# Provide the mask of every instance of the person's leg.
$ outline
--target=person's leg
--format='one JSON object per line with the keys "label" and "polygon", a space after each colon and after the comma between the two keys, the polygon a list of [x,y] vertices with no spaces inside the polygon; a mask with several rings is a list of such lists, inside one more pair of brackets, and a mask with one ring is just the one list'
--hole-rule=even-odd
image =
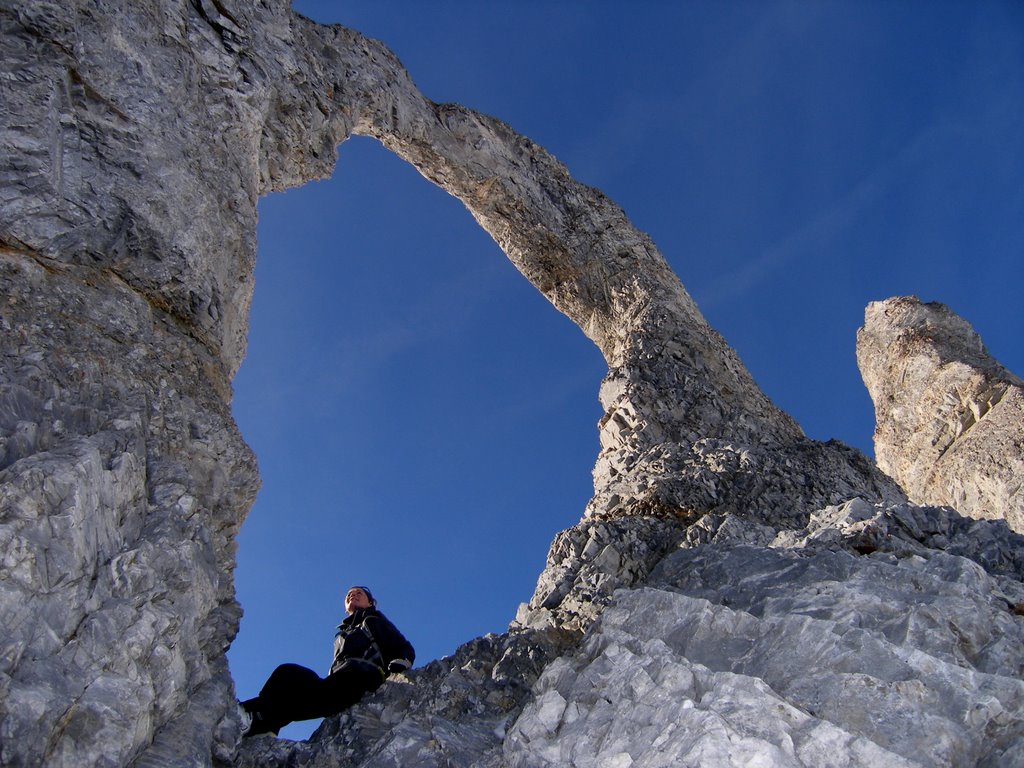
{"label": "person's leg", "polygon": [[323,706],[327,716],[336,714],[358,702],[365,694],[375,690],[383,683],[384,677],[380,670],[371,665],[358,662],[349,662],[323,680],[322,690],[323,694]]}
{"label": "person's leg", "polygon": [[296,664],[283,664],[276,668],[265,683],[258,696],[241,703],[242,707],[253,716],[253,723],[247,735],[271,732],[275,733],[290,722],[326,716],[323,689],[324,681],[316,672]]}

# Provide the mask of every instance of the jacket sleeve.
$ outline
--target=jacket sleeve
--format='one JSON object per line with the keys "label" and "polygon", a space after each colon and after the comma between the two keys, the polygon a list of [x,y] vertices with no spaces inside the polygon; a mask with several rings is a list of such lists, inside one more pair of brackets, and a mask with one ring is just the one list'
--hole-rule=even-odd
{"label": "jacket sleeve", "polygon": [[367,622],[381,652],[386,669],[391,672],[400,672],[411,668],[415,659],[415,652],[413,646],[391,622],[382,614],[378,614]]}
{"label": "jacket sleeve", "polygon": [[340,632],[334,637],[333,648],[332,663],[328,674],[333,674],[342,663],[343,659],[339,658],[339,655],[343,646],[341,634]]}

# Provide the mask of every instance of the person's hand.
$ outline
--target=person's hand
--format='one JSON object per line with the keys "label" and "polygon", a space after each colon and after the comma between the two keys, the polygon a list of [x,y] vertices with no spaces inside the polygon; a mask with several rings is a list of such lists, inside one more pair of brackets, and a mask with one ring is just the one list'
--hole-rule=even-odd
{"label": "person's hand", "polygon": [[409,669],[411,665],[410,662],[404,659],[398,659],[391,661],[388,665],[388,672],[391,674],[396,674],[403,673]]}

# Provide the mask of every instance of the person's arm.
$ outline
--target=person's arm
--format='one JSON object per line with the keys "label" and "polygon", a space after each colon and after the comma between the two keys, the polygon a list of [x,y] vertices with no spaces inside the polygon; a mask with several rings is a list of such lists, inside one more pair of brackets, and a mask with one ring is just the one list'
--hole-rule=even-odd
{"label": "person's arm", "polygon": [[372,618],[372,632],[381,652],[388,673],[397,673],[404,672],[413,666],[415,659],[415,651],[412,645],[392,623],[381,614]]}
{"label": "person's arm", "polygon": [[344,660],[339,658],[343,645],[343,640],[340,631],[335,636],[333,644],[332,662],[328,674],[333,674]]}

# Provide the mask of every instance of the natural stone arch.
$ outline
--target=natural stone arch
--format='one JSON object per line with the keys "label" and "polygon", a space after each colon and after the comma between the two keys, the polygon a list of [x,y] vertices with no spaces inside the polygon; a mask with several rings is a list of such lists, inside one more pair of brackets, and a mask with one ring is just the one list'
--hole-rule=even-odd
{"label": "natural stone arch", "polygon": [[329,174],[337,144],[355,132],[375,137],[464,202],[526,277],[598,345],[610,366],[601,397],[606,409],[591,514],[623,525],[634,519],[670,527],[705,512],[734,512],[779,525],[801,525],[810,510],[854,495],[895,499],[900,493],[859,455],[840,446],[813,443],[759,391],[738,359],[706,322],[654,246],[605,196],[576,182],[553,157],[493,118],[426,100],[386,48],[340,27],[321,27],[291,13],[283,0],[232,5],[208,0],[111,3],[38,1],[0,6],[4,99],[3,164],[16,170],[0,203],[3,317],[3,610],[3,720],[0,738],[5,763],[158,765],[224,748],[232,738],[213,726],[230,705],[231,687],[223,655],[239,621],[231,580],[234,536],[259,484],[254,462],[229,415],[230,381],[245,351],[245,320],[252,284],[256,199],[262,194]]}
{"label": "natural stone arch", "polygon": [[[796,423],[770,402],[720,335],[711,328],[651,240],[629,222],[622,210],[597,190],[578,183],[554,157],[500,121],[456,105],[435,105],[422,95],[390,50],[349,30],[302,22],[294,30],[308,40],[302,49],[330,51],[310,69],[320,77],[312,92],[330,94],[317,108],[329,116],[340,111],[345,118],[328,133],[335,142],[353,133],[372,136],[416,167],[427,178],[460,199],[521,272],[555,307],[571,318],[600,349],[610,369],[602,388],[602,452],[595,469],[595,494],[587,513],[595,515],[650,514],[687,517],[711,511],[743,511],[774,522],[800,524],[808,511],[861,493],[873,498],[900,498],[900,492],[854,451],[806,440]],[[828,476],[827,488],[789,480],[793,477]],[[706,475],[721,472],[724,464],[732,476],[728,484],[710,482]],[[788,490],[785,510],[772,495],[780,484]]]}
{"label": "natural stone arch", "polygon": [[[259,460],[263,488],[240,533],[235,579],[244,617],[228,655],[237,691],[244,698],[256,691],[279,658],[319,667],[328,630],[340,618],[335,576],[355,575],[374,587],[388,614],[415,640],[419,664],[448,655],[461,643],[484,633],[504,631],[520,602],[528,599],[553,534],[575,523],[590,496],[589,472],[595,455],[596,389],[603,372],[597,350],[519,276],[456,199],[436,187],[373,138],[353,137],[342,144],[332,178],[260,200],[260,248],[247,357],[235,379],[234,418]],[[367,348],[363,335],[383,337],[388,365],[344,354],[347,365],[332,368],[343,383],[298,359],[330,357],[339,346],[347,350],[349,333],[358,337],[352,347]],[[257,394],[271,384],[260,331],[277,339],[290,362],[286,380],[294,383],[276,406]],[[294,425],[261,441],[245,402],[254,395],[261,420],[286,419]],[[288,477],[275,472],[272,464],[283,449],[306,458]],[[296,416],[297,397],[332,424],[328,437],[304,415]],[[431,606],[441,591],[460,608],[439,625]],[[376,544],[356,551],[344,541],[364,530]],[[364,403],[368,388],[394,394],[378,407]],[[307,487],[310,477],[336,477],[331,492]],[[262,238],[271,219],[281,244],[272,250]],[[283,293],[302,301],[267,300],[279,291],[278,278],[288,283]],[[353,208],[342,214],[322,201],[337,197]],[[283,734],[293,739],[319,724],[305,722]],[[461,355],[466,333],[479,334],[471,352]],[[356,294],[358,311],[344,311],[338,306]],[[324,260],[332,262],[331,280],[315,266]],[[429,272],[442,286],[417,284]],[[442,250],[443,278],[432,264]],[[344,558],[323,553],[342,544]],[[425,293],[430,314],[417,310]],[[330,338],[311,340],[323,328]],[[287,314],[302,316],[295,328]],[[308,247],[317,257],[298,255]]]}

